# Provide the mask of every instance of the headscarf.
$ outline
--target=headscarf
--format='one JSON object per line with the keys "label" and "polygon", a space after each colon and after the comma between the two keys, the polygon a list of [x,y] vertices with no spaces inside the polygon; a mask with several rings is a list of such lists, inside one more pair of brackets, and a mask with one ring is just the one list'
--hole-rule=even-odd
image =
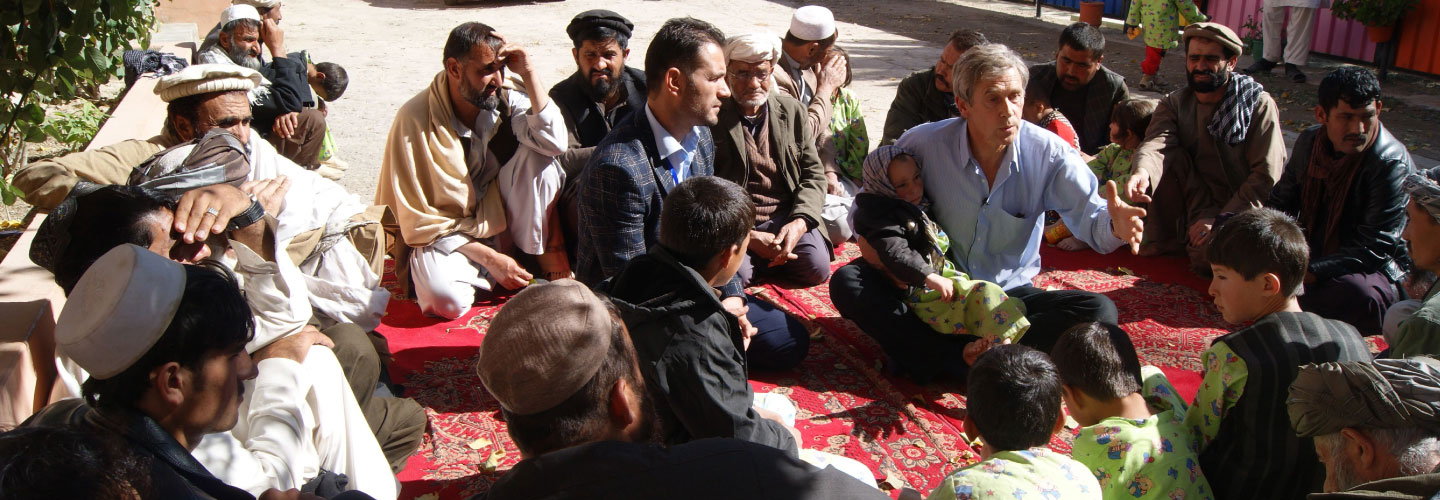
{"label": "headscarf", "polygon": [[862,187],[865,192],[893,198],[898,196],[889,178],[888,171],[889,166],[895,157],[904,154],[913,156],[908,150],[894,145],[886,145],[879,147],[867,155],[863,162],[862,179]]}
{"label": "headscarf", "polygon": [[1303,366],[1291,386],[1287,403],[1292,425],[1299,436],[1308,437],[1331,434],[1348,427],[1378,429],[1421,428],[1440,435],[1440,361],[1425,356],[1406,359],[1382,359],[1371,362],[1333,362]]}
{"label": "headscarf", "polygon": [[1440,222],[1440,184],[1437,184],[1437,179],[1440,179],[1440,167],[1409,174],[1403,181],[1402,188],[1404,192],[1433,218]]}

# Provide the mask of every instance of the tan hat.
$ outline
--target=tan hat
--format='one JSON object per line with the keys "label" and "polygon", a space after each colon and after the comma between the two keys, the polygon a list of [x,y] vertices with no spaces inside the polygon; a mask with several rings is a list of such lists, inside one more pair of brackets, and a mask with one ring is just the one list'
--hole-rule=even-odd
{"label": "tan hat", "polygon": [[1241,40],[1232,29],[1222,24],[1211,22],[1202,22],[1189,24],[1182,33],[1182,42],[1188,42],[1189,38],[1198,37],[1209,39],[1226,47],[1234,52],[1237,56],[1243,52]]}
{"label": "tan hat", "polygon": [[250,91],[261,84],[262,78],[259,72],[242,66],[230,64],[199,64],[186,67],[178,72],[162,77],[154,88],[154,92],[167,102],[193,95],[216,92],[241,90]]}
{"label": "tan hat", "polygon": [[753,33],[734,36],[726,40],[724,51],[727,61],[739,61],[753,64],[757,64],[766,61],[775,62],[780,58],[781,46],[779,37],[769,32],[765,33]]}
{"label": "tan hat", "polygon": [[794,12],[789,31],[791,35],[802,40],[811,41],[826,40],[835,34],[836,28],[833,13],[826,7],[810,5],[801,7]]}
{"label": "tan hat", "polygon": [[493,319],[479,349],[478,373],[483,385],[507,411],[520,415],[530,415],[550,409],[563,402],[591,380],[604,363],[610,348],[612,331],[615,321],[605,303],[589,289],[578,281],[567,279],[527,287],[509,300]]}
{"label": "tan hat", "polygon": [[125,244],[110,250],[92,264],[69,295],[56,325],[55,336],[58,351],[73,360],[97,379],[106,379],[123,372],[150,350],[167,329],[183,297],[187,274],[182,265],[141,247],[131,244]]}
{"label": "tan hat", "polygon": [[237,2],[236,4],[226,8],[222,13],[220,22],[220,26],[224,27],[233,21],[247,19],[257,21],[261,21],[261,17],[256,7],[253,5]]}
{"label": "tan hat", "polygon": [[233,0],[232,3],[236,5],[247,5],[252,6],[258,9],[261,8],[273,8],[283,3],[279,0]]}

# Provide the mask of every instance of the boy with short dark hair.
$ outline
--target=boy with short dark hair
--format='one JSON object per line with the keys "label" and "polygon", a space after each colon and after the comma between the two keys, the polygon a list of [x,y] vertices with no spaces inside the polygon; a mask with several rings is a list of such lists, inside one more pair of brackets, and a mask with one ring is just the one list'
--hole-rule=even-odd
{"label": "boy with short dark hair", "polygon": [[1289,216],[1270,208],[1255,208],[1226,220],[1215,232],[1206,254],[1214,275],[1209,291],[1227,323],[1251,325],[1216,339],[1202,357],[1204,378],[1184,421],[1200,451],[1200,463],[1217,499],[1259,498],[1276,499],[1304,499],[1308,493],[1320,491],[1326,475],[1309,438],[1298,438],[1291,428],[1286,407],[1287,390],[1302,364],[1370,360],[1369,348],[1352,326],[1302,311],[1296,298],[1308,265],[1309,249],[1301,230]]}
{"label": "boy with short dark hair", "polygon": [[1060,377],[1065,402],[1070,414],[1080,425],[1073,442],[1072,457],[1092,469],[1107,499],[1127,498],[1207,500],[1212,498],[1209,485],[1198,465],[1198,453],[1183,425],[1186,407],[1162,373],[1152,367],[1142,367],[1128,335],[1117,326],[1089,322],[1070,329],[1058,339],[1051,355]]}
{"label": "boy with short dark hair", "polygon": [[1007,344],[995,347],[980,356],[970,370],[968,380],[967,413],[963,423],[967,434],[983,441],[982,455],[983,461],[952,473],[928,496],[930,500],[1039,498],[1060,500],[1073,499],[1101,499],[1101,488],[1085,465],[1046,447],[1052,436],[1064,425],[1061,384],[1054,365],[1044,353],[1022,345]]}
{"label": "boy with short dark hair", "polygon": [[646,383],[668,433],[666,441],[673,444],[711,437],[731,437],[771,446],[797,454],[799,433],[770,412],[754,407],[754,395],[749,385],[745,354],[751,332],[743,331],[737,317],[725,310],[716,288],[729,282],[743,261],[754,220],[754,205],[742,187],[716,176],[695,176],[683,182],[668,194],[663,204],[659,225],[659,245],[648,253],[631,259],[617,275],[599,286],[611,296],[629,330]]}

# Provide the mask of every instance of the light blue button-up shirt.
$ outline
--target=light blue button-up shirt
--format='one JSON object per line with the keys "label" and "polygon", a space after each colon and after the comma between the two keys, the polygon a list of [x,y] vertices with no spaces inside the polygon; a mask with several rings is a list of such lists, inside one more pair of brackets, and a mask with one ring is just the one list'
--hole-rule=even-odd
{"label": "light blue button-up shirt", "polygon": [[692,127],[691,131],[682,139],[677,139],[666,129],[660,124],[647,104],[644,109],[653,133],[658,155],[667,162],[671,169],[673,179],[677,185],[689,177],[690,169],[697,151],[700,132],[698,127]]}
{"label": "light blue button-up shirt", "polygon": [[1113,235],[1110,216],[1096,179],[1077,152],[1052,132],[1023,121],[1018,136],[1009,148],[992,186],[971,153],[965,119],[954,118],[917,126],[904,134],[895,144],[913,152],[920,163],[925,191],[932,204],[931,213],[950,238],[949,259],[972,278],[996,282],[1007,290],[1030,284],[1039,271],[1044,211],[1055,210],[1074,235],[1101,253],[1110,253],[1125,243]]}

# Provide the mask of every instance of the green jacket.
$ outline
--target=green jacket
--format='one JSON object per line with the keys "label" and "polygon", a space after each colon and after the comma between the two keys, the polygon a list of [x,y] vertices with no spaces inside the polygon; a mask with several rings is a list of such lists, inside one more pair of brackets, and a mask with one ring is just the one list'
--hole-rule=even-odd
{"label": "green jacket", "polygon": [[893,144],[904,132],[920,124],[943,120],[955,116],[952,110],[955,106],[953,96],[935,89],[935,70],[934,67],[912,73],[903,79],[897,87],[896,96],[891,105],[884,124],[881,145]]}
{"label": "green jacket", "polygon": [[[806,219],[808,229],[814,229],[823,220],[821,214],[824,207],[827,184],[823,167],[806,120],[806,111],[797,100],[773,92],[767,100],[771,153],[786,187],[795,196],[790,214],[775,214],[775,218],[784,221],[799,217]],[[745,128],[741,121],[741,112],[733,99],[725,99],[722,105],[717,125],[711,128],[715,146],[714,174],[745,187],[752,169],[745,148]],[[826,238],[828,243],[827,231],[820,231]]]}
{"label": "green jacket", "polygon": [[1389,357],[1397,359],[1411,357],[1417,355],[1426,355],[1434,357],[1440,357],[1440,294],[1433,292],[1426,298],[1421,307],[1409,318],[1400,323],[1389,352]]}

